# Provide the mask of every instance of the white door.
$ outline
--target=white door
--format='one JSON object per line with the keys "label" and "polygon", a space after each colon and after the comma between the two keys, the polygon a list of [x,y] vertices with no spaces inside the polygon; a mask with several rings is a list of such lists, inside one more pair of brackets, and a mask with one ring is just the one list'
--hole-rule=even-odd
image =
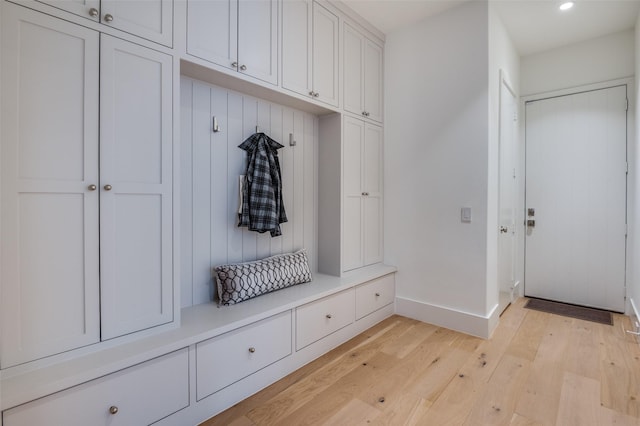
{"label": "white door", "polygon": [[140,37],[171,47],[173,43],[173,0],[101,0],[101,21],[102,23]]}
{"label": "white door", "polygon": [[626,85],[530,102],[526,104],[526,210],[527,220],[525,290],[525,295],[623,312],[625,307],[626,192],[626,123],[627,109]]}
{"label": "white door", "polygon": [[363,80],[364,110],[366,117],[381,122],[382,120],[382,104],[383,60],[383,51],[382,47],[367,39],[364,46],[364,69]]}
{"label": "white door", "polygon": [[3,327],[0,366],[4,368],[99,341],[98,191],[93,186],[98,184],[98,113],[99,35],[94,31],[7,3],[2,5],[2,54],[0,112],[1,203],[0,242],[1,263],[0,268],[0,323]]}
{"label": "white door", "polygon": [[364,112],[363,87],[362,79],[364,72],[364,59],[363,54],[365,41],[363,36],[349,25],[345,22],[343,36],[343,89],[344,109],[350,112],[360,115]]}
{"label": "white door", "polygon": [[102,338],[107,339],[165,323],[173,320],[172,245],[172,211],[171,206],[172,162],[172,59],[169,55],[102,34],[101,38],[100,133],[100,176],[101,300]]}
{"label": "white door", "polygon": [[363,208],[362,204],[363,192],[363,165],[362,146],[364,142],[365,132],[364,121],[345,116],[343,134],[343,172],[344,176],[343,185],[343,228],[344,234],[342,240],[342,266],[343,272],[363,266],[363,228],[362,224]]}
{"label": "white door", "polygon": [[501,297],[501,307],[505,308],[512,299],[512,295],[515,284],[516,234],[516,176],[515,172],[516,158],[517,123],[517,104],[515,95],[506,82],[502,78],[500,90],[500,121],[499,152],[499,220],[498,261],[498,283],[500,294],[508,297]]}

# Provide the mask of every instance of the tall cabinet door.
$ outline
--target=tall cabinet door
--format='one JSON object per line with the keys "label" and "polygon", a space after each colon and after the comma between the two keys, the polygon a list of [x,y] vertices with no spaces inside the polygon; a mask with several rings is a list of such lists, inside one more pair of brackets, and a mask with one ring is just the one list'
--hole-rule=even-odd
{"label": "tall cabinet door", "polygon": [[0,227],[1,254],[0,279],[0,320],[3,327],[0,366],[4,368],[99,341],[98,192],[98,117],[99,38],[97,32],[6,3],[3,7],[2,32],[0,167],[2,205]]}
{"label": "tall cabinet door", "polygon": [[172,321],[173,317],[172,248],[172,202],[171,197],[172,169],[172,59],[168,55],[102,34],[101,45],[101,66],[100,105],[101,109],[100,176],[101,300],[102,338],[107,339]]}
{"label": "tall cabinet door", "polygon": [[382,261],[383,222],[382,217],[383,206],[382,201],[382,187],[383,183],[382,174],[382,163],[383,131],[381,127],[366,123],[363,150],[363,191],[364,195],[363,200],[363,262],[365,266]]}
{"label": "tall cabinet door", "polygon": [[319,100],[334,106],[338,106],[339,99],[338,98],[338,80],[339,24],[339,20],[337,16],[315,2],[313,5],[313,89],[317,94]]}
{"label": "tall cabinet door", "polygon": [[363,266],[363,229],[362,222],[363,208],[362,204],[363,194],[363,163],[362,148],[364,141],[364,121],[344,116],[343,137],[343,218],[342,253],[342,270],[346,271]]}
{"label": "tall cabinet door", "polygon": [[238,70],[243,73],[273,84],[278,84],[277,66],[278,56],[278,0],[238,0]]}

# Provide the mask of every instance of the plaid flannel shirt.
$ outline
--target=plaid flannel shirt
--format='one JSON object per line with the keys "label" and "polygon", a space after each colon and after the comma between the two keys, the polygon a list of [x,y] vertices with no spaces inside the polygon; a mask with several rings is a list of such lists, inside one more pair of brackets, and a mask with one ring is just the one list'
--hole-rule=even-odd
{"label": "plaid flannel shirt", "polygon": [[282,198],[282,188],[281,171],[276,150],[284,147],[263,133],[256,133],[245,140],[239,147],[247,152],[248,159],[243,190],[242,210],[239,214],[239,227],[246,227],[250,230],[262,233],[269,231],[272,237],[281,235],[280,223],[287,222],[287,219]]}

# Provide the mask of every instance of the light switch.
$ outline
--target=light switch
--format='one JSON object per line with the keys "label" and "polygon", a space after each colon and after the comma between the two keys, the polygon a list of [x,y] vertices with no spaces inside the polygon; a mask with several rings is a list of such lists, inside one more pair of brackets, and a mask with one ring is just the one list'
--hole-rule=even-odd
{"label": "light switch", "polygon": [[471,208],[469,207],[462,207],[461,210],[461,221],[466,223],[470,223],[471,221]]}

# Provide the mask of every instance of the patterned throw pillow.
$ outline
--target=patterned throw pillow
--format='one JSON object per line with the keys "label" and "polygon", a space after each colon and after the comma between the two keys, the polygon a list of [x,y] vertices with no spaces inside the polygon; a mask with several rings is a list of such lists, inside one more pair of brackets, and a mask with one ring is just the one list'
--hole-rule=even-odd
{"label": "patterned throw pillow", "polygon": [[310,282],[312,277],[308,262],[306,251],[303,249],[294,253],[282,254],[251,262],[218,266],[214,270],[218,293],[218,305],[231,305],[270,292],[298,284]]}

